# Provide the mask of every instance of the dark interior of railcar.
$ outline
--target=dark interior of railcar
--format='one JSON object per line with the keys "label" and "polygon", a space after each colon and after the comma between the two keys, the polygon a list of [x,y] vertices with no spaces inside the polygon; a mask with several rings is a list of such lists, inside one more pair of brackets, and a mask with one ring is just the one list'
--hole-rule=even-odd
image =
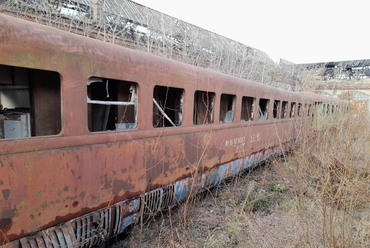
{"label": "dark interior of railcar", "polygon": [[180,126],[182,125],[182,116],[184,97],[184,90],[182,89],[170,87],[160,86],[155,86],[153,96],[153,126],[157,128],[161,127]]}
{"label": "dark interior of railcar", "polygon": [[248,121],[253,120],[253,116],[254,104],[255,98],[251,97],[244,97],[242,98],[241,121]]}
{"label": "dark interior of railcar", "polygon": [[288,103],[287,101],[283,101],[282,103],[281,112],[280,118],[286,118],[287,112]]}
{"label": "dark interior of railcar", "polygon": [[133,82],[122,81],[118,80],[97,78],[91,78],[87,86],[88,108],[88,125],[91,132],[115,130],[121,130],[132,129],[137,126],[136,116],[137,110],[137,84]]}
{"label": "dark interior of railcar", "polygon": [[195,125],[208,124],[214,123],[213,122],[214,105],[215,93],[211,92],[200,91],[196,91],[194,97],[194,116],[193,120]]}
{"label": "dark interior of railcar", "polygon": [[258,119],[261,120],[268,120],[268,111],[269,99],[265,99],[261,98],[259,101],[259,112]]}
{"label": "dark interior of railcar", "polygon": [[295,108],[296,104],[297,103],[293,102],[291,104],[290,114],[290,118],[296,117],[295,116]]}
{"label": "dark interior of railcar", "polygon": [[273,111],[273,118],[275,119],[279,118],[279,114],[280,102],[279,100],[275,100],[274,102]]}
{"label": "dark interior of railcar", "polygon": [[61,130],[61,108],[60,79],[59,74],[55,72],[31,69],[0,65],[0,139],[22,138],[26,137],[50,135],[57,135]]}
{"label": "dark interior of railcar", "polygon": [[221,95],[220,108],[220,123],[231,123],[234,121],[235,101],[236,96],[234,95],[227,94],[223,94]]}

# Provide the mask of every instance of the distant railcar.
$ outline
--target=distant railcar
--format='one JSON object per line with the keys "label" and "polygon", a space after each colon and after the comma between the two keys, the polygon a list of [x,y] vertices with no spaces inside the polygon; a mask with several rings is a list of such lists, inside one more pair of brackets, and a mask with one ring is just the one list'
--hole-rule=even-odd
{"label": "distant railcar", "polygon": [[141,212],[148,213],[157,211],[184,201],[190,193],[214,186],[223,180],[263,161],[269,156],[282,154],[296,136],[297,129],[310,124],[315,111],[321,111],[325,116],[339,110],[346,104],[332,99],[295,93],[165,59],[61,31],[0,14],[0,247],[79,247],[90,246],[122,232],[129,225],[138,221]]}

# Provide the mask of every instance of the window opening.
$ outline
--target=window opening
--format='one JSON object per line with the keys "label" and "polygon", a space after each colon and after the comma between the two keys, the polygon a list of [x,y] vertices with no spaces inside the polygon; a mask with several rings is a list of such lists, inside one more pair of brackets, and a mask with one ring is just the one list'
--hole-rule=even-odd
{"label": "window opening", "polygon": [[275,119],[279,118],[279,114],[280,102],[279,100],[275,100],[274,103],[273,114],[273,118]]}
{"label": "window opening", "polygon": [[245,97],[245,95],[242,99],[241,117],[241,121],[248,121],[253,120],[254,114],[254,106],[255,98],[251,97]]}
{"label": "window opening", "polygon": [[296,104],[297,103],[293,102],[291,104],[290,114],[290,118],[294,118],[295,116],[295,108]]}
{"label": "window opening", "polygon": [[310,104],[308,105],[307,116],[313,115],[314,114],[310,112],[312,112],[312,104]]}
{"label": "window opening", "polygon": [[194,112],[193,121],[195,125],[208,124],[213,123],[214,104],[215,94],[216,93],[210,92],[200,91],[196,91],[194,97]]}
{"label": "window opening", "polygon": [[259,118],[257,119],[262,120],[267,120],[268,118],[268,108],[269,100],[267,99],[262,99],[262,97],[259,101]]}
{"label": "window opening", "polygon": [[0,139],[23,138],[27,137],[53,135],[60,133],[62,125],[61,118],[61,103],[60,78],[57,72],[0,65]]}
{"label": "window opening", "polygon": [[329,113],[330,109],[330,104],[327,104],[326,107],[326,115],[329,115],[330,111]]}
{"label": "window opening", "polygon": [[138,87],[137,83],[112,79],[91,77],[88,82],[87,89],[88,117],[88,127],[91,132],[123,130],[134,129],[137,125],[137,113]]}
{"label": "window opening", "polygon": [[287,101],[283,101],[282,104],[281,114],[281,118],[286,118],[287,113],[287,109],[288,103]]}
{"label": "window opening", "polygon": [[326,112],[326,104],[321,103],[320,106],[322,113],[321,115],[324,116]]}
{"label": "window opening", "polygon": [[155,128],[175,126],[182,126],[182,117],[184,97],[184,90],[182,89],[170,87],[160,86],[155,86],[153,96],[153,125]]}
{"label": "window opening", "polygon": [[235,95],[223,94],[221,95],[220,110],[220,123],[232,123],[234,120],[235,102]]}
{"label": "window opening", "polygon": [[298,103],[298,109],[297,113],[298,111],[298,116],[301,117],[302,115],[302,104],[300,103]]}

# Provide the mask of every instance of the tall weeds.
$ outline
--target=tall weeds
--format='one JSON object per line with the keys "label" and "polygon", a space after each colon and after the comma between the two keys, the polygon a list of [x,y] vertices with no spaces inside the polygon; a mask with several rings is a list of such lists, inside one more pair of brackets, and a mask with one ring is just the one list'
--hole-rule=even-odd
{"label": "tall weeds", "polygon": [[321,212],[322,218],[322,239],[325,247],[361,247],[369,242],[369,189],[370,139],[370,119],[368,113],[350,113],[342,114],[338,119],[331,118],[327,126],[321,131],[306,129],[301,132],[297,140],[297,148],[286,166],[295,171],[292,176],[300,201],[314,201],[315,209]]}
{"label": "tall weeds", "polygon": [[[294,247],[326,247],[330,248],[349,247],[369,247],[370,206],[369,202],[370,126],[370,115],[355,113],[348,113],[329,121],[327,126],[321,131],[312,130],[310,126],[299,131],[295,151],[273,160],[246,173],[238,175],[203,194],[195,199],[201,200],[190,201],[166,212],[142,230],[136,227],[132,233],[130,241],[117,246],[122,247],[277,247],[281,248]],[[143,240],[136,237],[143,231]]]}

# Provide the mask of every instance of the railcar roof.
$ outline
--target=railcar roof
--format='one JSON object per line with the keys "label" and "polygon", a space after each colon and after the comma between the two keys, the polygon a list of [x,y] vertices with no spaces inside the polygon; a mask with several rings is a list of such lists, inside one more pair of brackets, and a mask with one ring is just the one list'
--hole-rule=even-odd
{"label": "railcar roof", "polygon": [[[2,24],[0,28],[2,35],[0,38],[0,44],[2,39],[11,39],[11,49],[18,52],[19,48],[26,45],[30,49],[40,50],[40,53],[48,54],[47,51],[59,50],[60,59],[65,58],[72,54],[80,54],[76,58],[80,59],[82,63],[94,63],[88,60],[99,60],[103,63],[121,62],[125,58],[126,63],[143,68],[149,67],[154,71],[164,74],[177,74],[183,77],[188,77],[190,82],[193,78],[202,81],[211,81],[220,82],[238,87],[247,87],[252,90],[262,92],[271,96],[288,96],[292,99],[296,98],[309,101],[313,98],[318,98],[318,95],[312,93],[303,95],[299,93],[290,91],[232,76],[172,60],[167,59],[143,52],[126,48],[112,44],[74,34],[50,27],[19,19],[2,14],[0,14],[0,21]],[[57,71],[63,68],[63,63],[58,62],[53,69]],[[24,47],[18,53],[31,52]],[[33,66],[25,63],[22,65],[26,67]],[[331,99],[320,96],[320,99]]]}

